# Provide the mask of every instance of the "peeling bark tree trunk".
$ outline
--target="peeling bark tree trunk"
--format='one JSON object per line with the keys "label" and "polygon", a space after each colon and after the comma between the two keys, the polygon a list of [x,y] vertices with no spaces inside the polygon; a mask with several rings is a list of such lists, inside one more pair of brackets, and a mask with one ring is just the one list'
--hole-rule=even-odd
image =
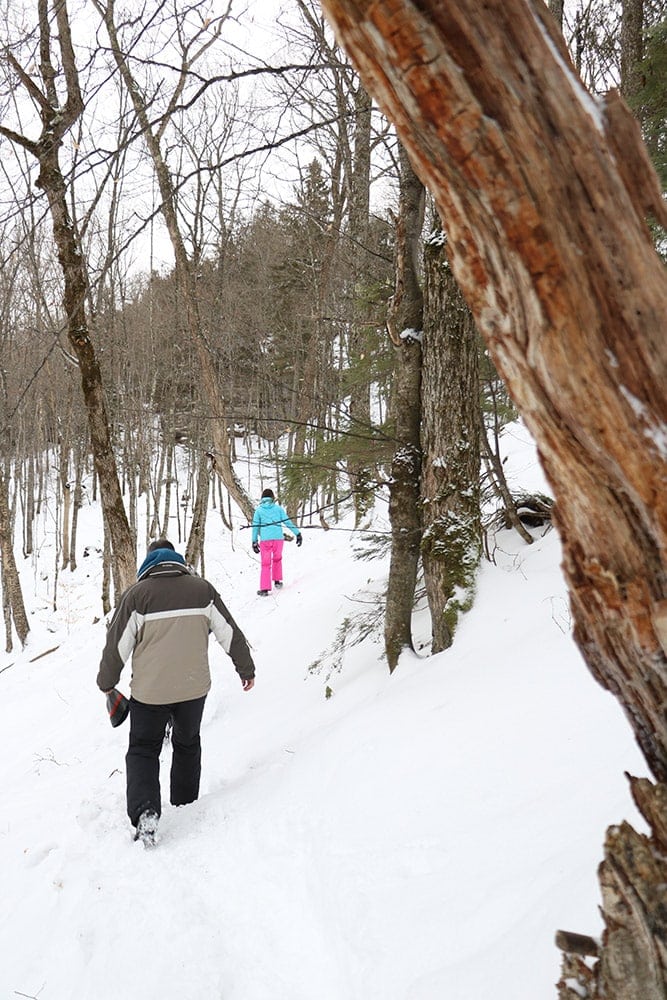
{"label": "peeling bark tree trunk", "polygon": [[[667,209],[635,121],[614,91],[600,104],[594,103],[575,74],[561,37],[545,5],[524,0],[463,0],[455,4],[420,0],[323,0],[323,6],[367,87],[391,119],[447,223],[453,269],[494,359],[535,439],[554,494],[577,642],[593,675],[620,700],[651,770],[661,782],[667,781],[667,357],[667,275],[650,239],[647,215],[667,226]],[[620,927],[616,913],[606,913],[605,949],[625,970],[625,986],[609,976],[609,962],[600,958],[597,995],[619,1000],[640,995],[632,984],[647,934],[662,964],[662,982],[652,996],[666,998],[662,944],[667,938],[667,901],[664,875],[641,910],[626,911],[628,931]],[[660,842],[653,816],[654,843]]]}
{"label": "peeling bark tree trunk", "polygon": [[[626,822],[608,829],[605,844],[605,857],[599,869],[604,914],[607,924],[601,948],[575,949],[567,938],[561,941],[557,934],[557,943],[566,950],[562,976],[557,985],[559,1000],[662,1000],[667,997],[667,941],[664,915],[667,902],[667,785],[655,784],[645,779],[630,778],[635,803],[652,829],[651,838],[638,833]],[[600,956],[598,963],[584,962],[580,954]]]}
{"label": "peeling bark tree trunk", "polygon": [[411,626],[421,538],[420,495],[421,447],[420,438],[421,394],[421,338],[423,298],[418,278],[417,256],[424,214],[424,188],[411,166],[406,151],[401,146],[399,153],[401,170],[399,215],[396,238],[395,289],[387,319],[388,332],[396,349],[396,369],[394,378],[392,423],[398,444],[392,461],[389,508],[391,527],[391,554],[385,612],[385,649],[390,671],[396,668],[401,651],[406,647],[413,648]]}
{"label": "peeling bark tree trunk", "polygon": [[477,329],[469,309],[454,279],[445,252],[445,235],[437,229],[427,241],[425,252],[425,290],[422,390],[422,442],[423,456],[421,489],[423,535],[421,549],[432,627],[432,654],[451,646],[459,614],[472,606],[481,548],[480,493],[480,397]]}

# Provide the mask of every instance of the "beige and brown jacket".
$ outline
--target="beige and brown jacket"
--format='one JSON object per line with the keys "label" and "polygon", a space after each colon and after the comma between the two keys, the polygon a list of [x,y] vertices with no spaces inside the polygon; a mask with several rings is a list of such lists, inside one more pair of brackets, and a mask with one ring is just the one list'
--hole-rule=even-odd
{"label": "beige and brown jacket", "polygon": [[208,656],[208,642],[210,631],[231,658],[241,679],[254,678],[255,669],[246,639],[213,586],[178,562],[162,561],[149,569],[140,580],[124,592],[110,624],[97,678],[98,687],[104,692],[116,686],[125,663],[132,656],[131,693],[136,700],[149,704],[170,704],[202,697],[209,691],[211,684]]}

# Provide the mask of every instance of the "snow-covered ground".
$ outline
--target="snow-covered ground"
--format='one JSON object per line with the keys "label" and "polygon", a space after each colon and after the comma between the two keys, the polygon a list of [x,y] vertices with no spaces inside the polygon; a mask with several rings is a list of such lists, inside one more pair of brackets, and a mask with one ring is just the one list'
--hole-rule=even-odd
{"label": "snow-covered ground", "polygon": [[[111,728],[95,678],[106,629],[101,614],[100,511],[91,504],[81,511],[79,569],[58,579],[58,611],[52,610],[53,527],[45,517],[36,557],[20,564],[32,630],[25,650],[0,655],[1,810],[0,817],[0,1000],[19,997],[59,1000],[554,1000],[560,960],[553,941],[557,927],[595,934],[601,930],[596,872],[606,826],[626,818],[642,829],[622,772],[648,773],[616,701],[595,685],[573,643],[556,533],[536,531],[532,547],[508,531],[497,536],[496,564],[483,563],[475,608],[462,620],[453,649],[433,657],[406,655],[390,678],[377,643],[368,641],[347,651],[342,673],[309,672],[308,666],[334,642],[342,619],[363,609],[368,590],[381,591],[388,563],[353,559],[350,530],[305,530],[303,546],[285,545],[286,589],[270,598],[257,597],[258,567],[247,531],[226,533],[216,510],[207,524],[206,571],[248,637],[258,670],[255,689],[245,694],[227,656],[211,641],[214,681],[204,714],[202,795],[197,803],[177,809],[164,802],[157,849],[150,851],[133,842],[124,806],[124,757],[129,727]],[[526,433],[517,425],[506,436],[515,485],[546,490]],[[415,630],[426,640],[429,626],[421,615]],[[168,748],[163,757],[163,789],[168,786]],[[119,686],[127,692],[129,665]]]}

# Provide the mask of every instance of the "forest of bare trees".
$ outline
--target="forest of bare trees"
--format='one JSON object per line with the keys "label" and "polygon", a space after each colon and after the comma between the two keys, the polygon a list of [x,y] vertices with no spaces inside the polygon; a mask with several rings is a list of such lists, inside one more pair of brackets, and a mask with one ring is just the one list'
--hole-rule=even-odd
{"label": "forest of bare trees", "polygon": [[[302,0],[267,15],[260,3],[238,12],[232,1],[213,17],[203,0],[171,5],[154,0],[137,13],[116,0],[2,2],[0,308],[2,343],[0,501],[0,547],[6,648],[25,641],[29,628],[16,564],[33,554],[48,483],[56,484],[58,556],[49,590],[57,604],[59,575],[77,569],[77,512],[98,498],[104,511],[102,615],[135,574],[137,552],[169,528],[193,565],[204,567],[205,521],[211,503],[231,532],[248,524],[253,502],[237,452],[270,454],[289,513],[327,528],[350,502],[360,534],[378,496],[389,502],[391,569],[380,621],[390,671],[412,644],[411,619],[420,590],[431,611],[433,653],[455,642],[456,622],[474,600],[475,577],[495,512],[531,542],[518,506],[527,502],[537,522],[555,519],[561,532],[578,643],[594,675],[620,699],[657,783],[633,789],[653,829],[655,879],[664,869],[658,845],[667,846],[663,783],[667,777],[664,453],[650,428],[665,420],[665,207],[666,14],[658,0],[493,3],[425,4],[419,16],[402,0],[375,3]],[[624,878],[641,893],[636,872],[626,870],[628,843],[609,847],[604,885],[608,935],[597,973],[580,982],[585,996],[645,1000],[667,997],[667,925],[657,903],[632,904],[620,885]],[[502,428],[517,407],[536,439],[555,497],[513,497],[503,477]],[[650,969],[642,981],[613,971],[634,961]]]}

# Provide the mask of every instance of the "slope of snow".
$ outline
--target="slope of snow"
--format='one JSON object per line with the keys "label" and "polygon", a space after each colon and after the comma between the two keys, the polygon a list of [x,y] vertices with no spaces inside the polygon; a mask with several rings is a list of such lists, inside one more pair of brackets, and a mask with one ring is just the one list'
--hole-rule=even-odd
{"label": "slope of snow", "polygon": [[[647,772],[617,703],[594,683],[572,641],[558,538],[551,530],[528,547],[510,531],[498,535],[495,564],[483,564],[475,607],[461,623],[453,649],[432,657],[407,653],[391,678],[382,660],[382,644],[369,640],[348,650],[341,673],[311,672],[307,667],[335,641],[338,625],[383,585],[389,563],[353,559],[350,530],[305,530],[303,546],[285,545],[286,589],[268,598],[257,597],[258,567],[247,531],[226,533],[216,510],[209,513],[205,570],[249,638],[258,670],[255,690],[244,694],[228,657],[212,642],[213,687],[204,714],[202,792],[198,803],[176,809],[164,802],[157,849],[148,851],[133,842],[124,807],[124,760],[128,726],[111,729],[95,679],[106,627],[100,616],[101,556],[94,550],[58,582],[58,609],[52,610],[53,539],[46,519],[37,557],[21,565],[32,630],[26,650],[0,655],[0,788],[1,925],[0,998],[26,996],[49,1000],[204,1000],[554,1000],[559,958],[552,939],[558,927],[596,934],[600,929],[596,875],[606,826],[627,818],[641,829],[622,771]],[[528,436],[517,426],[509,439],[516,482],[545,490]],[[80,547],[100,545],[100,511],[92,504],[81,510]],[[161,783],[168,790],[169,748],[164,749]],[[422,612],[415,629],[429,632]],[[119,687],[128,691],[129,665]]]}

